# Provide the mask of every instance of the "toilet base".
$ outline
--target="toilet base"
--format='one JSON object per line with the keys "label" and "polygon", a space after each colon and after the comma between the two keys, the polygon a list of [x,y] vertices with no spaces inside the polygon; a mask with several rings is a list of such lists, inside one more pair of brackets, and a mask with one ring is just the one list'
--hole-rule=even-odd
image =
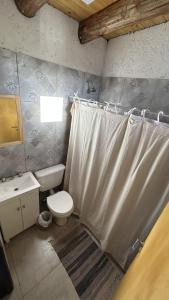
{"label": "toilet base", "polygon": [[62,226],[66,224],[67,222],[67,217],[60,218],[54,217],[54,221],[57,225]]}

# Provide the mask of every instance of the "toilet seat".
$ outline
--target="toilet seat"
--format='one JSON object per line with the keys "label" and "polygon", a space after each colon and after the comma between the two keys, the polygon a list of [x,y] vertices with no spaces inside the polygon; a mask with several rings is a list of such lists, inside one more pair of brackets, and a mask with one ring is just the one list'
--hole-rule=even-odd
{"label": "toilet seat", "polygon": [[73,211],[74,207],[72,198],[67,192],[63,191],[59,192],[57,192],[57,193],[48,197],[47,198],[47,204],[50,211],[57,217],[68,217]]}

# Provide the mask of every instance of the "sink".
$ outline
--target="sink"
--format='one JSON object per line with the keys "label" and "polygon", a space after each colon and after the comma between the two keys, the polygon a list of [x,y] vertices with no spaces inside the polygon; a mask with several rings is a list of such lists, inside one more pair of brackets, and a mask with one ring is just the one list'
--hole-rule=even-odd
{"label": "sink", "polygon": [[17,176],[15,177],[11,180],[1,183],[0,184],[0,203],[6,200],[25,193],[32,190],[36,189],[40,187],[40,185],[34,176],[31,172],[26,172],[20,177]]}

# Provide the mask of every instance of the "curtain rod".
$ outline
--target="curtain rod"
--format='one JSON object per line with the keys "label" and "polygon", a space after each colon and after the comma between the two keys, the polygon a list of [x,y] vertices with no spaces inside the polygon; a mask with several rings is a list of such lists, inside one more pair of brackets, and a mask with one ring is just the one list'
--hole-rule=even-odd
{"label": "curtain rod", "polygon": [[[131,108],[131,107],[124,106],[120,103],[113,102],[110,100],[102,102],[101,100],[90,99],[82,98],[78,96],[77,97],[77,93],[75,93],[75,96],[69,96],[73,101],[78,102],[83,102],[87,104],[94,104],[98,107],[111,112],[120,113],[119,109],[126,110],[126,111],[122,112],[126,115],[132,114],[136,113],[136,115],[141,114],[139,115],[146,119],[146,115],[147,113],[150,118],[150,115],[153,115],[155,119],[156,116],[157,121],[160,122],[160,119],[165,118],[169,118],[169,115],[164,114],[164,112],[163,111],[155,112],[150,111],[148,108],[144,109],[141,110],[136,107]],[[113,111],[111,106],[114,106],[115,110],[114,109]]]}

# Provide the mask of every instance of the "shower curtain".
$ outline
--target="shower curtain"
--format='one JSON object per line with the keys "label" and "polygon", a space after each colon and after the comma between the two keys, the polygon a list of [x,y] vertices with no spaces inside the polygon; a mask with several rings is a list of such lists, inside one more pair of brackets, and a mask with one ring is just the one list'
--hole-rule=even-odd
{"label": "shower curtain", "polygon": [[108,251],[123,269],[125,267],[133,250],[133,245],[137,239],[145,239],[168,199],[169,195],[169,128],[163,124],[157,124],[132,115],[130,116],[123,116],[105,111],[101,109],[87,106],[74,102],[72,110],[72,120],[65,178],[65,189],[69,191],[74,201],[76,213],[80,216],[81,221],[92,231],[95,236],[101,243],[103,250]]}

